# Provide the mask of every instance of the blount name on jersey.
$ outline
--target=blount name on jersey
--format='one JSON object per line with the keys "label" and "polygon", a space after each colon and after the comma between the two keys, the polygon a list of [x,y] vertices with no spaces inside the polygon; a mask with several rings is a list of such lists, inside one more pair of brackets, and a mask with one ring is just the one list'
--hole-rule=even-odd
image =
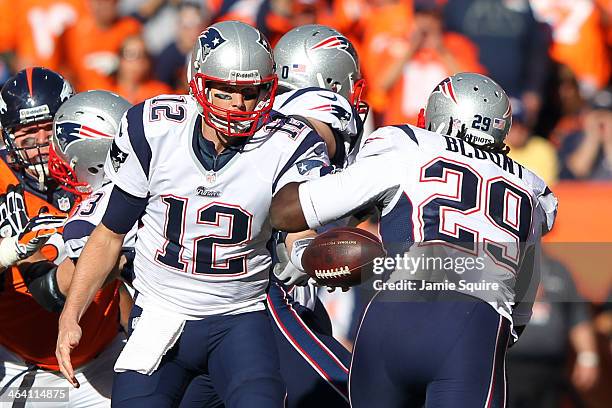
{"label": "blount name on jersey", "polygon": [[461,139],[444,135],[446,142],[446,150],[451,152],[458,153],[468,158],[474,158],[482,160],[490,160],[501,169],[513,175],[518,175],[519,178],[523,179],[523,167],[520,163],[515,162],[506,155],[498,153],[483,150],[466,142]]}

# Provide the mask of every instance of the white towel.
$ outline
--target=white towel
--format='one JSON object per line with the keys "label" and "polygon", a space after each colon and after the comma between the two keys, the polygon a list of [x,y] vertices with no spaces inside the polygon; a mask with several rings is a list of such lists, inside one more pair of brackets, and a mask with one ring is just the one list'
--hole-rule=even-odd
{"label": "white towel", "polygon": [[156,370],[167,351],[173,346],[180,336],[184,327],[186,320],[182,315],[165,311],[155,308],[144,309],[126,345],[123,349],[114,366],[114,372],[135,371],[143,374],[150,375]]}

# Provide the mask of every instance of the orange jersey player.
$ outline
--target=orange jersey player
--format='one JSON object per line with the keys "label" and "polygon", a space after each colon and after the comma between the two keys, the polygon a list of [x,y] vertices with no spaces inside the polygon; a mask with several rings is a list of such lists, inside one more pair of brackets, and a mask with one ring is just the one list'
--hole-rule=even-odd
{"label": "orange jersey player", "polygon": [[[39,297],[39,277],[48,278],[47,284],[55,287],[58,295],[60,286],[67,282],[58,282],[57,275],[42,276],[36,265],[61,262],[65,257],[64,245],[59,232],[68,212],[74,204],[74,196],[58,187],[57,183],[48,176],[49,139],[52,129],[52,118],[62,103],[73,94],[71,85],[55,72],[42,68],[27,68],[8,80],[0,93],[0,116],[6,148],[0,158],[0,304],[0,369],[4,374],[0,379],[0,389],[63,386],[64,382],[58,374],[59,366],[54,354],[59,315],[56,310],[45,310]],[[112,381],[112,365],[122,345],[123,337],[119,332],[117,283],[112,283],[98,292],[91,307],[84,314],[83,321],[89,328],[86,341],[76,350],[75,361],[79,368],[82,387],[78,390],[71,390],[66,406],[79,407],[110,406],[110,393]],[[26,406],[36,406],[36,401],[28,401]]]}

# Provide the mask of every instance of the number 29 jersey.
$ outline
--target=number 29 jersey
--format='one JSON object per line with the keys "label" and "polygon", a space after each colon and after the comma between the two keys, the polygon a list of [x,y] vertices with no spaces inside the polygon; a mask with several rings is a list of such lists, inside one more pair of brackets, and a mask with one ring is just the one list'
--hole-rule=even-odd
{"label": "number 29 jersey", "polygon": [[220,154],[208,154],[201,144],[211,143],[203,138],[201,131],[202,119],[194,98],[184,95],[165,95],[148,100],[130,109],[123,118],[119,135],[115,138],[105,165],[105,172],[118,188],[134,196],[148,199],[137,236],[134,287],[140,293],[136,303],[144,307],[150,302],[159,307],[196,319],[211,315],[240,313],[263,309],[271,262],[272,230],[269,220],[269,209],[274,193],[289,182],[300,182],[320,175],[320,167],[329,163],[325,146],[321,137],[300,121],[283,116],[264,125],[240,147],[228,148]]}
{"label": "number 29 jersey", "polygon": [[[557,208],[557,200],[543,181],[533,173],[505,155],[479,149],[455,137],[445,136],[407,125],[383,127],[362,140],[354,156],[348,158],[351,163],[343,172],[326,176],[300,186],[300,203],[309,226],[313,228],[360,208],[376,203],[381,209],[380,234],[389,256],[396,259],[392,279],[418,279],[417,274],[434,270],[453,284],[443,286],[481,299],[492,305],[499,313],[518,325],[526,325],[531,313],[530,305],[539,281],[534,255],[542,234],[552,228]],[[524,300],[525,309],[514,306]],[[398,259],[408,252],[411,259]],[[424,274],[431,278],[437,275]]]}

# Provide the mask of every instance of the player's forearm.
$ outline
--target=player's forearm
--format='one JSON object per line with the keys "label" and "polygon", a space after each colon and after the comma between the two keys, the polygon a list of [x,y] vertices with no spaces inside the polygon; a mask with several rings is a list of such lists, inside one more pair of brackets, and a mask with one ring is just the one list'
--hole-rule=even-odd
{"label": "player's forearm", "polygon": [[316,132],[324,141],[327,148],[329,157],[331,158],[335,155],[337,146],[336,147],[336,142],[332,128],[326,123],[314,118],[308,117],[310,124]]}
{"label": "player's forearm", "polygon": [[68,258],[67,258],[58,266],[56,276],[59,291],[65,296],[68,293],[71,282],[74,275],[75,267],[73,262]]}
{"label": "player's forearm", "polygon": [[282,188],[274,197],[270,209],[270,218],[272,226],[277,229],[287,232],[297,232],[306,230],[308,227],[301,208],[298,193],[298,187],[299,183],[289,183]]}
{"label": "player's forearm", "polygon": [[[341,172],[333,174],[301,184],[298,189],[299,199],[303,215],[310,228],[317,228],[328,223],[373,206],[378,205],[383,206],[397,191],[401,184],[394,175],[399,174],[399,170],[390,170],[394,163],[389,163],[389,159],[381,156],[362,159]],[[389,169],[389,173],[385,174],[376,170],[382,168]]]}
{"label": "player's forearm", "polygon": [[101,287],[112,270],[116,263],[122,247],[123,239],[124,235],[115,233],[107,228],[101,223],[93,232],[83,250],[76,267],[68,293],[61,319],[72,319],[79,321],[87,308],[92,301],[96,293]]}

